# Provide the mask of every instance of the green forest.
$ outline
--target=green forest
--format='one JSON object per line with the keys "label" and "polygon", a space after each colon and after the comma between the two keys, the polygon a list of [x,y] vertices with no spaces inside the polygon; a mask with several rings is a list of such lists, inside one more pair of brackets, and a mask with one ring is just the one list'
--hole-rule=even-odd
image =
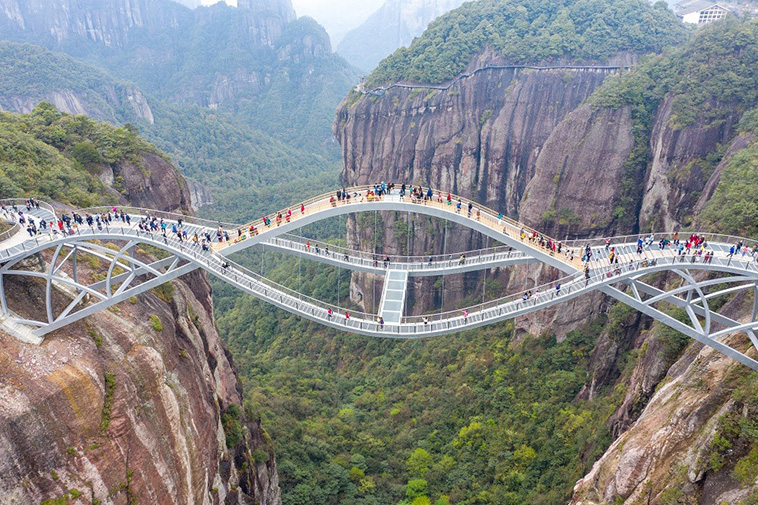
{"label": "green forest", "polygon": [[[648,352],[658,352],[657,359],[671,365],[692,342],[681,334],[654,323],[635,324],[635,312],[621,305],[558,342],[553,334],[521,336],[510,323],[428,341],[408,342],[380,341],[330,331],[277,310],[220,284],[214,284],[218,323],[242,373],[249,413],[260,416],[276,443],[284,505],[397,504],[565,504],[577,479],[584,475],[613,440],[605,422],[622,401],[631,372]],[[751,141],[730,160],[712,199],[700,215],[704,229],[756,237],[758,179],[753,177],[758,161],[755,67],[756,23],[734,21],[703,29],[684,46],[645,59],[638,67],[605,84],[591,100],[597,107],[633,106],[638,137],[648,139],[656,109],[665,96],[675,97],[678,129],[693,121],[724,121],[728,114],[742,118],[735,131]],[[279,282],[329,301],[347,305],[348,272],[263,252],[247,259],[251,267]],[[724,416],[710,454],[712,471],[728,468],[745,483],[758,476],[756,423],[744,417]],[[617,359],[618,374],[589,402],[579,394],[592,375],[591,352],[602,333],[622,342],[629,327],[649,335],[649,346],[623,352]],[[733,399],[750,412],[758,410],[758,374],[743,369],[732,378]],[[667,503],[675,503],[685,481],[673,477]],[[646,143],[636,155],[646,164],[649,154]],[[722,155],[708,161],[714,169]]]}
{"label": "green forest", "polygon": [[[579,395],[592,375],[592,353],[599,336],[605,332],[613,341],[624,342],[638,317],[633,309],[620,305],[558,342],[552,333],[534,336],[518,333],[510,322],[460,334],[427,340],[403,342],[343,334],[285,313],[219,282],[213,282],[217,324],[233,354],[244,385],[247,415],[260,419],[275,442],[284,505],[535,504],[549,505],[568,502],[575,481],[585,475],[613,440],[605,422],[623,400],[630,375],[650,347],[667,367],[674,363],[691,342],[688,338],[657,323],[649,327],[649,347],[625,351],[617,358],[618,376],[599,388],[591,402]],[[331,302],[349,306],[347,295],[350,275],[347,271],[260,251],[245,260],[249,267],[278,282]],[[758,468],[743,447],[758,443],[756,426],[739,418],[725,433],[725,447],[739,447],[740,469],[755,477]],[[747,408],[758,410],[758,398],[750,388],[758,384],[758,375],[744,368],[734,377],[735,383],[744,385],[734,397],[746,396]],[[724,462],[715,446],[714,456],[722,468],[738,461]]]}
{"label": "green forest", "polygon": [[107,164],[113,165],[126,161],[137,161],[142,152],[160,153],[157,149],[141,138],[130,125],[119,127],[93,121],[84,116],[72,116],[58,112],[52,104],[42,103],[27,115],[0,112],[0,195],[4,198],[27,198],[31,196],[50,201],[55,201],[81,208],[115,202],[117,194],[103,184],[98,176],[101,167]]}
{"label": "green forest", "polygon": [[[260,420],[274,443],[284,505],[550,505],[567,502],[577,479],[583,477],[614,440],[607,419],[622,404],[633,369],[651,353],[667,368],[686,352],[692,340],[621,305],[606,307],[592,320],[562,338],[550,331],[540,335],[523,334],[512,322],[429,340],[401,342],[351,335],[325,328],[254,299],[221,282],[212,280],[215,317],[244,385],[246,417]],[[469,3],[435,21],[423,36],[385,60],[369,79],[370,85],[401,80],[443,82],[464,71],[473,56],[491,48],[510,62],[603,62],[620,51],[661,52],[604,84],[590,100],[595,107],[632,107],[637,145],[628,165],[629,198],[634,198],[649,157],[649,137],[661,100],[672,99],[677,129],[696,123],[732,126],[748,145],[730,158],[712,198],[693,223],[709,230],[758,237],[758,22],[737,20],[716,24],[691,35],[660,2],[652,5],[643,0],[482,0]],[[163,153],[215,197],[213,205],[200,211],[203,216],[239,222],[335,187],[341,166],[336,146],[324,142],[326,110],[330,116],[352,72],[337,61],[323,60],[314,67],[276,63],[271,54],[248,54],[234,46],[232,57],[277,76],[266,97],[242,97],[231,111],[172,101],[160,81],[168,74],[142,75],[144,68],[134,70],[132,79],[144,78],[161,99],[149,99],[156,123],[134,122],[130,112],[98,98],[92,102],[105,119],[125,125],[118,127],[60,113],[44,102],[27,115],[0,113],[0,197],[32,196],[80,207],[111,203],[118,195],[99,180],[99,167],[136,159],[143,152]],[[88,64],[30,46],[0,44],[2,94],[47,93],[60,79],[67,88],[91,96],[103,95],[102,85],[119,88],[131,86]],[[723,415],[708,453],[710,471],[727,473],[746,485],[758,477],[758,374],[740,367],[725,385],[735,410]],[[234,258],[273,280],[323,300],[349,306],[350,272],[336,268],[258,250]],[[598,385],[591,400],[582,392],[594,375],[593,350],[601,337],[621,345],[610,379]],[[322,36],[322,30],[306,19],[289,25],[276,49],[284,50],[305,35]],[[229,39],[212,39],[210,30],[191,34],[186,44],[211,59]],[[313,227],[321,237],[344,245],[345,222],[336,220]],[[337,66],[336,77],[304,90],[296,84],[309,72],[330,73],[317,65]],[[223,420],[230,449],[240,443],[239,411],[230,409]],[[726,146],[702,161],[704,177],[710,175],[725,155]],[[676,504],[687,476],[673,477],[667,504]],[[181,87],[199,68],[185,68],[170,77],[175,88]],[[647,339],[648,344],[634,350],[629,332]],[[639,414],[648,398],[639,398],[633,414]],[[222,60],[213,69],[227,70],[231,60]]]}
{"label": "green forest", "polygon": [[506,61],[518,64],[569,60],[574,63],[602,63],[621,52],[644,54],[684,41],[688,32],[663,1],[652,5],[644,0],[522,0],[516,3],[510,0],[480,1],[468,3],[434,21],[421,37],[416,38],[409,47],[399,49],[381,62],[368,78],[367,86],[400,81],[408,81],[434,84],[450,80],[465,70],[473,56],[489,49],[504,57]]}

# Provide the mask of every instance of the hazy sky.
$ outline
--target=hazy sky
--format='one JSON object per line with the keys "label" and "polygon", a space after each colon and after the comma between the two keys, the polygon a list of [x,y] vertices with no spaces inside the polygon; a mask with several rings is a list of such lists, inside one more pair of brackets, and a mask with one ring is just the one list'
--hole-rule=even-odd
{"label": "hazy sky", "polygon": [[[328,32],[335,47],[346,33],[359,25],[371,14],[380,8],[385,0],[292,0],[297,16],[310,16],[320,23]],[[213,4],[220,0],[201,0],[204,5]],[[236,0],[226,0],[228,4],[236,5]]]}

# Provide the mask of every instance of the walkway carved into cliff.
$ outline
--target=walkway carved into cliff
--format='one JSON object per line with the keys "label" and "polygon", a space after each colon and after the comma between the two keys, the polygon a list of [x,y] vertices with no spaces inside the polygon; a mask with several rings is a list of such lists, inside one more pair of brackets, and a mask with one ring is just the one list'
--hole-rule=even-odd
{"label": "walkway carved into cliff", "polygon": [[[0,243],[0,323],[5,330],[38,344],[46,334],[199,268],[243,291],[300,316],[337,329],[371,336],[409,339],[435,336],[468,330],[548,308],[594,291],[603,292],[660,322],[758,371],[758,362],[754,357],[758,342],[758,261],[744,250],[735,250],[735,244],[748,245],[748,239],[707,234],[705,246],[681,253],[662,235],[641,245],[637,236],[561,243],[515,221],[464,198],[435,190],[432,199],[418,199],[392,194],[374,196],[371,187],[356,187],[346,191],[352,198],[338,200],[331,194],[320,196],[242,226],[146,209],[124,208],[91,208],[76,212],[81,215],[117,215],[110,222],[59,228],[56,212],[50,205],[26,208],[22,201],[4,202],[6,208],[14,206],[28,216],[50,223],[46,231],[30,238],[23,226],[14,228]],[[395,272],[392,282],[406,282],[411,275],[443,275],[529,263],[543,263],[560,271],[560,278],[548,284],[455,311],[405,317],[402,307],[406,290],[401,286],[390,287],[387,317],[350,310],[318,300],[278,284],[232,261],[228,255],[257,245],[342,267],[380,275]],[[290,235],[304,226],[340,215],[378,211],[401,211],[441,218],[469,227],[505,245],[497,248],[469,252],[457,257],[380,257]],[[43,305],[36,310],[37,317],[20,315],[11,305],[6,286],[10,276],[25,276],[45,285]],[[136,223],[148,216],[193,235],[213,237],[206,247],[172,233],[142,231]],[[108,272],[95,277],[80,274],[82,257],[97,258]],[[682,280],[664,291],[648,280],[658,273],[670,273]],[[150,263],[137,259],[139,249],[148,246],[162,250],[161,259]],[[732,334],[746,334],[751,344],[734,346]],[[29,266],[29,259],[44,257],[44,268]],[[230,235],[229,240],[216,240],[221,227]],[[117,217],[122,211],[131,218],[128,222]],[[729,316],[719,310],[730,305]]]}
{"label": "walkway carved into cliff", "polygon": [[382,96],[388,91],[392,89],[424,90],[433,91],[443,91],[448,90],[460,82],[483,72],[506,70],[532,70],[539,71],[562,70],[601,71],[609,71],[628,70],[631,66],[595,65],[543,65],[539,66],[531,65],[517,65],[490,65],[478,68],[469,73],[464,73],[447,83],[435,85],[434,84],[406,83],[400,82],[391,84],[387,86],[379,86],[366,90],[359,87],[359,91],[363,94],[378,96]]}

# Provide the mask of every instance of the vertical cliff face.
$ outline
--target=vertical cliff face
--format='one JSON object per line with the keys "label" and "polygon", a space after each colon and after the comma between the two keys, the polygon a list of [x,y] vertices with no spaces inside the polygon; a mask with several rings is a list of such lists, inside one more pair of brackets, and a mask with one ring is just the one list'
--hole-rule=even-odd
{"label": "vertical cliff face", "polygon": [[49,92],[43,93],[8,95],[0,97],[0,109],[20,113],[29,113],[42,101],[52,103],[59,111],[73,115],[82,114],[97,120],[116,122],[123,117],[122,110],[127,115],[150,124],[154,124],[154,117],[147,99],[139,89],[133,86],[104,86],[101,90],[103,94],[92,101],[92,97],[87,94],[71,89],[54,90]]}
{"label": "vertical cliff face", "polygon": [[640,223],[641,227],[651,229],[672,229],[687,224],[701,191],[711,174],[704,170],[704,159],[711,153],[717,152],[721,145],[729,144],[741,115],[735,111],[714,124],[706,124],[700,122],[680,128],[674,123],[674,96],[667,96],[659,106],[650,141],[651,158],[648,165],[644,195],[641,208]]}
{"label": "vertical cliff face", "polygon": [[[1,0],[0,5],[0,26],[4,27],[6,32],[36,36],[37,42],[76,46],[88,42],[110,48],[123,47],[131,43],[141,44],[145,37],[158,38],[167,31],[186,30],[196,19],[201,25],[212,19],[213,13],[228,8],[191,10],[171,0],[91,0],[84,2],[69,0]],[[257,43],[272,46],[281,31],[281,26],[295,19],[295,12],[289,0],[249,0],[238,2],[247,29],[246,38]]]}
{"label": "vertical cliff face", "polygon": [[[272,443],[259,422],[242,408],[242,391],[233,363],[216,329],[209,283],[204,273],[195,272],[48,335],[41,346],[26,345],[0,332],[0,363],[4,371],[0,379],[0,487],[4,503],[37,503],[49,499],[82,497],[98,503],[279,504],[281,500]],[[126,203],[160,209],[190,211],[187,186],[173,167],[158,156],[146,153],[140,161],[108,168]],[[44,297],[43,286],[20,277],[7,284],[12,304],[32,313]],[[95,257],[80,261],[80,276],[98,276],[103,268]],[[26,268],[40,268],[49,258],[45,254],[28,262]],[[135,252],[142,260],[151,260],[150,253],[139,249]],[[56,292],[55,303],[62,302],[69,294]]]}
{"label": "vertical cliff face", "polygon": [[510,215],[518,215],[519,203],[527,183],[534,175],[536,159],[555,126],[589,96],[611,72],[606,70],[552,70],[540,71],[508,69],[480,72],[445,91],[393,88],[380,98],[364,96],[355,103],[344,103],[338,111],[334,130],[342,148],[345,180],[352,184],[374,183],[381,180],[409,182],[450,189]]}
{"label": "vertical cliff face", "polygon": [[621,166],[631,153],[634,146],[633,125],[629,108],[613,110],[595,108],[588,104],[584,104],[569,114],[553,131],[536,159],[534,174],[526,186],[521,198],[519,213],[520,219],[554,237],[562,237],[577,234],[587,235],[608,232],[613,220],[613,204],[621,198],[623,172]]}
{"label": "vertical cliff face", "polygon": [[[381,97],[367,96],[349,99],[338,109],[334,130],[342,148],[344,167],[343,177],[347,184],[371,184],[383,181],[419,184],[448,189],[535,226],[543,224],[543,215],[552,208],[572,208],[579,204],[574,195],[584,191],[583,182],[602,176],[612,181],[617,176],[613,171],[604,172],[601,164],[616,156],[620,165],[629,153],[630,135],[628,113],[597,115],[588,108],[571,115],[613,71],[609,70],[550,70],[494,69],[480,72],[455,84],[447,90],[392,88]],[[396,234],[406,228],[395,224],[398,216],[385,216],[382,231],[383,251],[390,254],[440,254],[486,247],[488,241],[465,229],[454,229],[446,234],[441,224],[425,218],[410,217],[412,234],[397,240]],[[440,307],[441,294],[434,295],[433,281],[424,279],[414,291],[414,313]],[[449,307],[462,300],[462,286],[474,287],[482,280],[478,275],[451,276],[444,304]],[[357,275],[353,294],[356,301],[373,303],[373,287],[368,277]],[[371,229],[351,226],[347,233],[352,243],[371,242]],[[489,53],[472,62],[470,70],[503,62]],[[580,176],[572,175],[570,161],[592,164],[592,170]],[[614,148],[611,153],[600,155],[592,142],[603,142]],[[591,142],[565,144],[567,138],[579,132]],[[609,194],[597,194],[594,206],[603,206],[603,199],[614,197],[612,189]],[[529,287],[540,278],[533,273],[520,281]],[[564,176],[551,170],[557,164],[566,166]],[[567,184],[556,184],[556,177],[567,179]],[[561,194],[547,196],[561,187]]]}
{"label": "vertical cliff face", "polygon": [[176,3],[166,0],[155,1],[147,0],[110,0],[79,2],[72,0],[1,0],[0,11],[6,16],[0,16],[0,24],[4,29],[4,33],[24,33],[38,37],[38,42],[50,42],[63,45],[74,45],[82,41],[92,42],[107,47],[118,47],[130,43],[132,31],[143,30],[155,36],[159,34],[163,27],[177,26],[191,15],[190,10]]}
{"label": "vertical cliff face", "polygon": [[[217,106],[230,97],[224,88],[234,91],[234,96],[259,94],[267,85],[267,52],[273,51],[286,26],[296,19],[290,0],[242,1],[237,9],[223,3],[191,10],[170,0],[94,0],[84,3],[67,0],[39,1],[0,0],[0,30],[5,40],[31,42],[96,62],[123,77],[136,81],[152,94],[175,101]],[[227,57],[222,64],[215,57],[223,52]]]}

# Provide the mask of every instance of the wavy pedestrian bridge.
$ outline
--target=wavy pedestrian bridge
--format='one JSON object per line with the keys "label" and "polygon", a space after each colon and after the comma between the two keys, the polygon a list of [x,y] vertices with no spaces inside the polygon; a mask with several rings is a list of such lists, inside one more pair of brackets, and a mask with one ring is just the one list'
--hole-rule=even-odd
{"label": "wavy pedestrian bridge", "polygon": [[[25,341],[39,343],[49,333],[199,268],[247,293],[300,316],[340,330],[377,337],[420,338],[460,332],[542,310],[598,290],[668,326],[757,370],[758,326],[758,268],[754,240],[704,233],[705,245],[680,251],[672,242],[674,234],[659,234],[641,244],[639,236],[560,242],[464,198],[435,190],[431,199],[402,197],[397,193],[378,196],[367,186],[348,189],[349,199],[336,199],[334,194],[322,195],[246,224],[226,223],[146,209],[101,207],[77,210],[78,216],[110,216],[112,219],[59,228],[58,222],[64,214],[45,203],[27,206],[25,200],[3,200],[3,215],[15,224],[0,236],[0,326]],[[292,234],[304,226],[341,215],[377,211],[397,211],[431,216],[460,224],[504,244],[500,247],[441,256],[386,257],[338,247]],[[343,268],[384,276],[382,296],[377,314],[353,311],[318,300],[278,284],[232,261],[228,256],[256,245]],[[451,311],[415,316],[405,316],[405,298],[410,277],[447,275],[532,263],[549,265],[559,272],[555,281],[484,303]],[[11,276],[29,277],[44,286],[44,297],[34,311],[14,307],[6,287]],[[80,264],[84,256],[97,258],[107,273],[95,276],[81,274]],[[136,252],[147,245],[162,251],[155,262],[138,260]],[[660,272],[673,274],[679,280],[663,291],[654,280]],[[139,229],[141,219],[166,222],[166,232]],[[48,226],[32,234],[19,221],[20,214],[38,224],[44,219]],[[179,238],[173,229],[212,238],[207,244]],[[730,334],[747,334],[750,344],[736,349]]]}

